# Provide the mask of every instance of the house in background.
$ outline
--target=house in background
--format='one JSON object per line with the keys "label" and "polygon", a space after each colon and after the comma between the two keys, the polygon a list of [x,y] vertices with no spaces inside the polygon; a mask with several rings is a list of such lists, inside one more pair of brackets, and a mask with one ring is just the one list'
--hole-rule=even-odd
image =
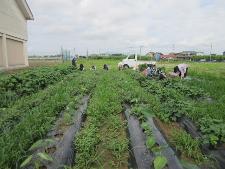
{"label": "house in background", "polygon": [[17,67],[21,67],[28,66],[27,45],[28,36],[27,29],[27,20],[34,20],[33,15],[26,1],[27,0],[0,0],[0,69],[4,69]]}
{"label": "house in background", "polygon": [[176,55],[173,53],[171,53],[167,55],[161,55],[161,59],[173,60],[176,59]]}
{"label": "house in background", "polygon": [[145,55],[148,56],[151,58],[153,58],[155,54],[155,52],[149,52]]}
{"label": "house in background", "polygon": [[190,60],[193,56],[197,55],[197,52],[193,51],[184,51],[176,54],[177,59],[185,59]]}
{"label": "house in background", "polygon": [[182,51],[184,52],[177,53],[175,54],[178,60],[179,59],[185,59],[189,60],[192,59],[193,56],[202,56],[205,54],[203,52],[189,51]]}
{"label": "house in background", "polygon": [[151,59],[156,59],[156,57],[159,57],[160,60],[160,56],[164,54],[163,53],[157,52],[149,52],[145,55],[147,56]]}
{"label": "house in background", "polygon": [[223,53],[223,56],[225,56],[225,50]]}
{"label": "house in background", "polygon": [[204,52],[197,52],[196,56],[204,56]]}

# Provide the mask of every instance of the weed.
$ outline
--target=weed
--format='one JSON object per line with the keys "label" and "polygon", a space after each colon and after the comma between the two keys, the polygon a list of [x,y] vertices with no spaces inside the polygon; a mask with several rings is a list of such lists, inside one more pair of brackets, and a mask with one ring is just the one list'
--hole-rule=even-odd
{"label": "weed", "polygon": [[206,159],[203,155],[200,149],[200,140],[196,139],[194,139],[188,134],[184,131],[180,130],[174,130],[172,134],[171,140],[172,144],[176,147],[176,149],[186,156],[191,158],[195,160],[197,162],[201,162]]}

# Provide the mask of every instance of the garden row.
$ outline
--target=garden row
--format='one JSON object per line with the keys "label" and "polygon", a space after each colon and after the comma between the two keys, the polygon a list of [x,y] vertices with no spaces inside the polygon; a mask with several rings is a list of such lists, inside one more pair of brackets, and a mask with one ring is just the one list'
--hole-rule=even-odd
{"label": "garden row", "polygon": [[82,169],[97,168],[121,168],[127,166],[128,156],[129,155],[128,148],[128,140],[126,136],[125,129],[125,122],[124,122],[121,114],[122,110],[123,93],[119,81],[121,77],[111,72],[106,72],[101,78],[97,84],[87,110],[87,116],[86,121],[83,128],[75,140],[76,153],[75,166],[74,168]]}
{"label": "garden row", "polygon": [[[198,115],[197,108],[193,107],[195,103],[195,101],[210,104],[214,104],[209,102],[208,103],[209,95],[202,90],[192,86],[188,86],[186,83],[176,79],[170,79],[162,81],[148,80],[141,76],[137,73],[133,73],[132,76],[140,82],[141,86],[145,88],[149,92],[153,94],[158,98],[161,105],[161,111],[158,115],[162,120],[167,122],[170,121],[179,121],[182,116],[187,116],[194,120],[198,124],[201,131],[206,137],[210,142],[210,137],[213,133],[218,138],[218,142],[225,142],[224,138],[225,134],[222,129],[225,128],[223,119],[219,119],[215,116],[213,116],[212,112],[205,112],[205,114],[201,116]],[[212,128],[207,128],[218,124],[212,132]]]}
{"label": "garden row", "polygon": [[39,90],[46,88],[47,86],[63,79],[64,76],[69,74],[73,72],[73,68],[68,66],[69,65],[56,65],[58,66],[50,67],[44,67],[33,69],[26,70],[15,74],[8,75],[4,75],[4,76],[0,78],[0,107],[8,107],[21,97],[24,96],[32,94],[38,91]]}
{"label": "garden row", "polygon": [[46,134],[52,127],[54,123],[59,116],[62,111],[69,105],[74,104],[75,107],[78,103],[78,98],[88,93],[95,87],[96,75],[94,72],[85,72],[81,74],[73,73],[66,77],[60,82],[55,85],[50,85],[48,88],[30,96],[25,97],[17,101],[14,105],[9,108],[1,109],[4,111],[1,115],[1,124],[0,147],[0,166],[3,168],[18,168],[18,165],[25,159],[28,150],[33,143],[40,139],[45,138]]}
{"label": "garden row", "polygon": [[[224,123],[223,119],[216,119],[211,112],[198,113],[199,109],[195,107],[197,102],[202,102],[208,104],[212,104],[207,101],[209,94],[207,94],[202,90],[175,79],[169,79],[162,81],[153,80],[149,80],[142,76],[136,72],[129,72],[130,75],[139,82],[146,92],[153,94],[157,100],[159,104],[159,111],[155,114],[160,120],[156,118],[156,122],[161,129],[168,138],[171,144],[181,153],[181,157],[186,157],[192,160],[188,161],[195,161],[195,164],[200,165],[209,164],[210,160],[208,159],[202,154],[201,147],[207,144],[210,144],[210,146],[215,148],[225,142],[224,141],[225,134],[224,133]],[[188,123],[186,127],[189,129],[193,126],[197,126],[196,133],[200,133],[199,136],[203,135],[203,136],[194,140],[190,134],[183,130],[182,123]],[[194,123],[191,122],[187,117],[193,120]],[[200,113],[203,116],[199,116]]]}
{"label": "garden row", "polygon": [[[181,162],[185,168],[197,168],[190,163],[194,163],[204,168],[210,168],[212,164],[210,159],[203,155],[201,148],[203,141],[216,146],[223,142],[223,124],[219,121],[218,116],[208,112],[209,116],[199,112],[196,102],[201,102],[207,104],[212,104],[207,101],[209,94],[205,94],[204,91],[199,89],[179,80],[170,80],[159,81],[147,79],[136,72],[130,71],[111,71],[95,71],[75,72],[63,78],[61,82],[49,86],[45,89],[31,95],[20,98],[12,105],[8,108],[1,108],[0,133],[0,166],[3,168],[13,168],[26,167],[33,162],[36,169],[47,165],[50,169],[65,165],[71,165],[71,160],[74,161],[73,169],[106,168],[116,168],[120,169],[129,168],[137,168],[133,163],[138,163],[138,167],[144,169],[154,168],[155,169],[161,169],[165,168],[172,169],[181,169]],[[205,126],[198,126],[199,130],[204,136],[195,140],[182,128],[181,123],[186,120],[186,116],[200,125],[204,124]],[[71,129],[76,131],[80,130],[81,116],[85,112],[84,108],[80,113],[76,113],[83,97],[86,98],[87,111],[85,114],[85,120],[80,132],[74,136],[74,132],[65,132]],[[75,159],[71,156],[63,160],[57,159],[57,152],[61,155],[68,150],[67,154],[76,154]],[[74,150],[66,140],[74,138]],[[44,144],[52,144],[55,146],[45,147],[42,149],[37,149]],[[206,125],[210,118],[217,121],[212,121],[208,127]],[[90,100],[88,106],[86,97],[91,94]],[[177,154],[180,157],[181,161],[176,158]],[[167,144],[166,139],[169,140],[170,145]],[[207,121],[202,122],[205,117]],[[61,130],[66,131],[61,134]],[[214,126],[218,125],[219,129]],[[170,146],[175,149],[173,151]],[[134,159],[130,158],[134,155]]]}
{"label": "garden row", "polygon": [[[166,81],[160,82],[147,80],[138,73],[128,71],[127,73],[121,72],[108,72],[104,74],[97,84],[87,110],[87,118],[81,131],[75,139],[74,143],[76,155],[74,169],[87,168],[134,168],[138,167],[144,169],[154,168],[155,169],[162,169],[166,167],[170,169],[179,169],[184,166],[195,167],[192,163],[211,166],[211,161],[202,154],[200,140],[195,140],[176,123],[171,127],[167,127],[170,129],[169,137],[170,145],[175,149],[175,153],[166,142],[167,134],[165,139],[161,132],[160,124],[166,125],[152,116],[156,116],[165,122],[177,122],[191,110],[192,99],[208,97],[203,91],[193,87],[189,88],[179,84],[178,81]],[[124,129],[126,128],[125,121],[128,121],[129,131],[126,136]],[[175,83],[180,92],[179,94],[171,83]],[[176,158],[177,152],[181,159],[181,161]],[[126,105],[131,108],[131,115],[129,112]],[[126,111],[126,120],[123,115]],[[135,157],[131,159],[132,155]],[[135,79],[134,81],[131,77]]]}
{"label": "garden row", "polygon": [[51,85],[45,90],[40,91],[29,96],[22,97],[16,101],[15,102],[13,105],[7,108],[0,108],[1,115],[0,124],[0,135],[5,135],[3,134],[11,130],[14,126],[15,125],[19,123],[21,119],[22,119],[29,114],[27,112],[31,111],[33,109],[43,105],[43,104],[47,104],[49,103],[45,101],[51,100],[49,99],[53,97],[51,96],[56,96],[57,93],[60,92],[63,85],[63,82],[68,79],[75,78],[80,74],[76,73],[73,73],[72,77],[70,76],[65,77],[65,79],[55,85]]}
{"label": "garden row", "polygon": [[[74,143],[76,154],[74,169],[104,168],[111,169],[109,168],[115,169],[134,168],[136,163],[138,159],[142,159],[141,164],[148,154],[152,154],[152,151],[149,146],[149,138],[143,138],[142,141],[146,151],[142,155],[144,156],[135,156],[134,159],[130,157],[134,149],[141,149],[142,147],[137,147],[134,145],[129,146],[131,137],[133,130],[129,131],[129,134],[125,132],[127,127],[126,123],[130,116],[125,117],[125,109],[127,104],[131,106],[138,111],[133,111],[135,116],[139,116],[140,124],[146,119],[157,112],[159,106],[157,102],[151,94],[146,92],[140,87],[139,83],[123,72],[107,72],[99,81],[94,91],[87,110],[87,117],[84,126],[76,138]],[[167,158],[159,153],[162,151],[159,149],[158,154],[152,155],[152,160],[148,159],[147,168],[161,169],[167,165]],[[139,136],[134,133],[135,137],[132,137],[140,140]],[[150,125],[146,125],[150,130]],[[154,138],[150,135],[148,136],[150,137]],[[144,134],[142,130],[140,131]]]}
{"label": "garden row", "polygon": [[[77,156],[75,157],[76,168],[114,168],[127,167],[127,163],[129,154],[128,147],[128,141],[125,130],[126,128],[126,124],[122,115],[122,104],[129,95],[125,90],[124,92],[125,86],[122,86],[122,81],[127,81],[126,76],[116,75],[115,72],[102,72],[99,76],[100,79],[97,83],[96,88],[94,89],[86,115],[87,116],[85,126],[78,136],[75,133],[75,144]],[[72,157],[69,155],[68,159],[61,160],[63,154],[71,154],[68,148],[68,144],[64,144],[63,140],[66,139],[71,138],[71,132],[68,136],[65,132],[61,141],[59,148],[55,143],[55,139],[50,138],[39,140],[30,147],[30,155],[22,164],[22,166],[27,166],[36,164],[36,166],[45,166],[49,168],[58,168],[55,166],[72,165],[66,161],[69,161]],[[80,121],[76,120],[74,125],[77,125],[74,129],[79,130]],[[57,149],[61,151],[59,156],[57,156]],[[61,126],[61,122],[66,120],[61,120],[57,124]],[[126,82],[127,86],[131,87],[129,82]],[[45,148],[36,150],[40,146]],[[71,151],[76,151],[72,148],[71,146]],[[48,149],[52,149],[49,154]],[[63,125],[63,130],[65,129],[65,125]],[[46,144],[51,144],[48,146],[46,148]],[[46,155],[46,149],[48,153]],[[53,151],[54,149],[54,153],[50,153]],[[67,112],[67,108],[65,112]]]}

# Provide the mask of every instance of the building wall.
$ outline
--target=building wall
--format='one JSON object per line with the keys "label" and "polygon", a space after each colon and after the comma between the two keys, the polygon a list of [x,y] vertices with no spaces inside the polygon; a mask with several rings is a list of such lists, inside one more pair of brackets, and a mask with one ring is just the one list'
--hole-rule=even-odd
{"label": "building wall", "polygon": [[27,36],[27,21],[22,13],[19,8],[15,0],[0,0],[0,35],[1,39],[0,46],[0,67],[7,68],[21,66],[28,66],[28,60],[26,48]]}
{"label": "building wall", "polygon": [[3,56],[2,43],[2,38],[0,34],[0,67],[3,67]]}
{"label": "building wall", "polygon": [[4,33],[24,40],[27,40],[27,22],[24,16],[20,10],[15,0],[0,0],[0,33]]}
{"label": "building wall", "polygon": [[8,61],[8,66],[13,66],[24,65],[25,63],[24,53],[23,42],[11,39],[7,39],[6,41],[7,45],[7,49]]}

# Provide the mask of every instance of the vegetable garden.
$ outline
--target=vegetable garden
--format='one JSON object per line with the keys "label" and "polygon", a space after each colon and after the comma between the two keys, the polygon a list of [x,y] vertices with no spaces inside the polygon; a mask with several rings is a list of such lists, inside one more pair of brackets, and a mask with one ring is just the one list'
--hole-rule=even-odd
{"label": "vegetable garden", "polygon": [[[25,70],[18,73],[1,75],[0,84],[0,168],[4,169],[13,168],[17,169],[22,168],[48,169],[52,168],[85,169],[167,169],[211,169],[215,168],[222,169],[225,165],[225,109],[224,104],[225,100],[224,93],[225,85],[224,72],[217,74],[201,72],[195,72],[194,68],[190,71],[191,80],[172,79],[161,80],[145,78],[140,72],[131,70],[117,71],[116,66],[117,61],[110,60],[111,69],[107,71],[102,70],[92,71],[87,69],[81,72],[65,64],[48,67],[41,67]],[[108,60],[81,60],[87,67],[94,63],[99,67]],[[171,67],[166,65],[167,70]]]}

